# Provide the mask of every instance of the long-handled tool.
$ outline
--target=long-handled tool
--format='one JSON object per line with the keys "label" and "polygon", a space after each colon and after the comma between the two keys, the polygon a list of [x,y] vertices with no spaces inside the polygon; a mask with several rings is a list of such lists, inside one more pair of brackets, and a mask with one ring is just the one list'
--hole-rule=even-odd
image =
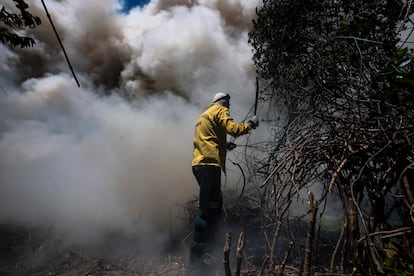
{"label": "long-handled tool", "polygon": [[79,88],[80,86],[80,85],[75,73],[72,66],[70,61],[63,44],[60,38],[53,22],[47,8],[45,3],[44,0],[41,0],[42,3],[45,10],[46,14],[53,29],[58,41],[60,45],[67,62],[70,69],[77,85]]}
{"label": "long-handled tool", "polygon": [[255,96],[254,111],[254,115],[257,115],[257,107],[258,103],[259,89],[259,84],[258,77],[256,77],[256,92]]}

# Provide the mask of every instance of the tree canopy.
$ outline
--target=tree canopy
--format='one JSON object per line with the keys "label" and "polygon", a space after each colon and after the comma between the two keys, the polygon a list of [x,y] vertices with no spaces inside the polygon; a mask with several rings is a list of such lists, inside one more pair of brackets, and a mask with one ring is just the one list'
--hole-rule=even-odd
{"label": "tree canopy", "polygon": [[1,43],[10,45],[14,47],[19,45],[21,48],[28,47],[32,47],[35,43],[35,39],[25,36],[19,35],[16,31],[26,27],[33,28],[42,23],[39,17],[33,15],[26,10],[30,7],[22,0],[13,0],[17,8],[20,12],[20,15],[6,10],[4,6],[0,9],[0,20],[3,24],[0,25],[0,39]]}

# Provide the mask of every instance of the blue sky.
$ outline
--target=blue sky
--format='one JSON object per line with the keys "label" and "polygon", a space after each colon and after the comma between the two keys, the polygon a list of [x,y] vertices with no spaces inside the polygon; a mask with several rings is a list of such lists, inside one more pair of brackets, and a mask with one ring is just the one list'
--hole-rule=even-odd
{"label": "blue sky", "polygon": [[123,11],[128,11],[132,8],[138,6],[142,6],[151,1],[149,0],[124,0],[124,4]]}

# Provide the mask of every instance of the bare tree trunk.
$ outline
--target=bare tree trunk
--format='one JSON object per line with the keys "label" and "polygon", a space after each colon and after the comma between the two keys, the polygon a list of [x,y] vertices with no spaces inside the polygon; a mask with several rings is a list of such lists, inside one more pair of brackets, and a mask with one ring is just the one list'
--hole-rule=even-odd
{"label": "bare tree trunk", "polygon": [[344,240],[346,230],[347,226],[347,221],[345,217],[345,221],[342,227],[340,235],[337,242],[334,250],[331,257],[330,268],[330,272],[333,273],[334,273],[335,261],[336,258],[340,248],[341,244]]}
{"label": "bare tree trunk", "polygon": [[282,262],[280,266],[280,270],[278,275],[282,276],[285,269],[287,260],[289,257],[292,250],[294,244],[293,241],[289,241],[289,247]]}
{"label": "bare tree trunk", "polygon": [[282,224],[282,221],[279,219],[277,223],[277,224],[272,241],[270,257],[269,265],[269,269],[272,270],[274,269],[275,265],[275,258],[276,252],[275,254],[276,248],[276,244],[278,240]]}
{"label": "bare tree trunk", "polygon": [[358,245],[359,230],[358,223],[358,215],[356,207],[351,196],[349,196],[348,201],[348,210],[347,210],[349,218],[349,223],[350,241],[353,252],[354,260],[356,266],[360,266],[360,257]]}
{"label": "bare tree trunk", "polygon": [[310,208],[310,216],[308,224],[308,231],[307,235],[305,252],[304,263],[304,271],[302,275],[307,276],[311,275],[312,255],[312,251],[314,236],[315,225],[316,221],[316,217],[319,205],[318,202],[315,202],[314,199],[312,192],[308,193]]}
{"label": "bare tree trunk", "polygon": [[276,250],[276,245],[279,239],[280,232],[282,228],[284,217],[291,204],[291,190],[287,191],[285,197],[283,196],[286,188],[288,187],[288,183],[286,183],[280,189],[275,197],[275,205],[274,209],[275,215],[277,221],[275,230],[272,241],[271,248],[269,264],[269,268],[272,272],[275,268]]}

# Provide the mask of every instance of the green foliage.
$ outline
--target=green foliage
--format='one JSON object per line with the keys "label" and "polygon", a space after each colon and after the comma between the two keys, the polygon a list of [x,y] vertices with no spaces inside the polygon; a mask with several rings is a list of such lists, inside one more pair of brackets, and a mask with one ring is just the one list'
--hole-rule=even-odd
{"label": "green foliage", "polygon": [[[397,51],[392,59],[388,62],[384,68],[383,72],[383,76],[391,76],[391,78],[396,85],[400,85],[405,88],[405,84],[413,85],[414,81],[414,71],[412,67],[413,57],[414,59],[413,53],[413,49],[404,48]],[[412,88],[414,86],[409,86]]]}
{"label": "green foliage", "polygon": [[414,105],[413,101],[414,81],[414,72],[413,61],[414,57],[412,49],[403,48],[396,51],[393,57],[386,63],[378,76],[377,81],[384,84],[384,93],[382,99],[393,104],[410,108]]}
{"label": "green foliage", "polygon": [[390,242],[384,250],[385,257],[384,262],[385,267],[389,274],[394,275],[403,276],[414,275],[414,253],[411,245],[407,242],[401,243],[403,244]]}
{"label": "green foliage", "polygon": [[[362,73],[372,80],[379,72],[370,68],[384,68],[396,51],[396,44],[399,38],[395,30],[400,18],[404,6],[402,1],[381,1],[381,5],[374,1],[319,1],[296,0],[292,1],[265,1],[263,10],[258,11],[258,17],[254,24],[254,29],[249,35],[249,41],[255,49],[254,60],[262,78],[270,81],[274,90],[283,98],[289,98],[293,91],[305,87],[312,89],[331,89],[340,96],[345,92],[356,89],[359,91],[369,83],[370,79],[365,82],[351,82],[351,86],[348,85],[350,79],[360,79]],[[308,86],[316,82],[317,86]]]}
{"label": "green foliage", "polygon": [[8,44],[14,47],[19,46],[22,48],[27,47],[31,47],[35,44],[35,40],[29,37],[23,36],[16,34],[15,30],[20,29],[24,27],[33,28],[42,23],[39,17],[33,15],[26,10],[30,7],[22,0],[13,0],[20,11],[19,15],[14,13],[8,12],[3,6],[0,11],[0,20],[3,24],[3,26],[0,26],[0,42],[4,44]]}

